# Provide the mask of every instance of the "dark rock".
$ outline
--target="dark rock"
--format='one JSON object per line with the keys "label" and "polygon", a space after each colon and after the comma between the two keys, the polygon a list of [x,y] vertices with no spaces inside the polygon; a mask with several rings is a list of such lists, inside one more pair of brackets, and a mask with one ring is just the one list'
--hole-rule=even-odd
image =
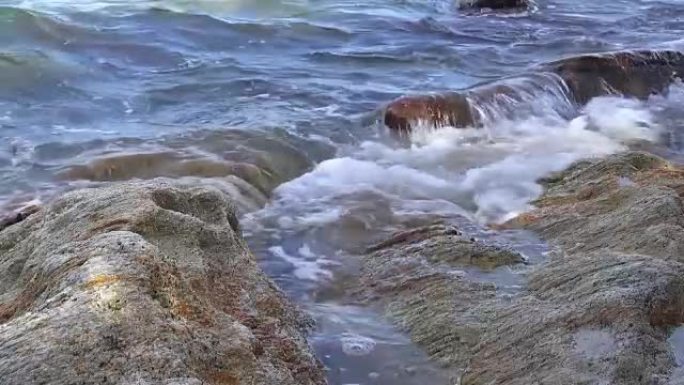
{"label": "dark rock", "polygon": [[587,55],[569,58],[550,63],[542,67],[559,75],[569,87],[572,95],[576,102],[581,105],[585,104],[593,97],[605,95],[619,95],[644,99],[651,95],[665,92],[673,81],[684,74],[684,54],[676,51],[635,51],[633,52],[621,52],[610,54]]}
{"label": "dark rock", "polygon": [[464,9],[490,9],[495,10],[512,9],[527,8],[530,4],[530,0],[459,0],[458,3],[459,8]]}
{"label": "dark rock", "polygon": [[22,209],[15,213],[8,215],[4,218],[0,219],[0,231],[1,231],[8,227],[19,223],[27,218],[36,212],[40,209],[38,206],[31,206]]}
{"label": "dark rock", "polygon": [[566,109],[565,104],[573,104],[569,107],[575,109],[597,96],[614,95],[644,99],[653,94],[665,93],[672,82],[684,75],[684,54],[676,51],[636,51],[607,54],[585,55],[568,58],[540,66],[537,72],[495,82],[478,85],[470,89],[433,95],[422,95],[402,97],[392,102],[387,106],[384,117],[385,124],[396,136],[405,137],[417,126],[432,128],[450,126],[459,128],[480,126],[489,119],[515,112],[522,104],[533,104],[536,98],[554,94],[560,109]]}

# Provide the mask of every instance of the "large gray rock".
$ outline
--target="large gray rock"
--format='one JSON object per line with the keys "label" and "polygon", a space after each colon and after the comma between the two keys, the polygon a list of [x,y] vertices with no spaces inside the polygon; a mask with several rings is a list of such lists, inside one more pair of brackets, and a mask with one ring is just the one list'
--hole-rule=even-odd
{"label": "large gray rock", "polygon": [[463,238],[456,229],[433,227],[400,234],[372,249],[365,258],[360,283],[360,295],[369,302],[381,306],[389,316],[435,359],[452,369],[458,383],[472,385],[575,384],[680,384],[674,353],[668,341],[669,334],[684,322],[684,243],[682,199],[684,192],[684,171],[660,158],[644,153],[628,153],[578,163],[563,172],[545,179],[546,192],[537,202],[539,209],[521,216],[507,225],[536,230],[557,248],[548,260],[530,269],[526,287],[515,294],[501,293],[494,284],[483,283],[461,272],[465,266],[487,271],[521,262],[513,253]]}
{"label": "large gray rock", "polygon": [[191,186],[162,180],[72,191],[21,222],[0,230],[0,382],[5,385],[48,384],[220,384],[224,385],[325,384],[322,368],[309,350],[304,336],[310,321],[296,310],[259,268],[241,239],[231,197],[212,186]]}

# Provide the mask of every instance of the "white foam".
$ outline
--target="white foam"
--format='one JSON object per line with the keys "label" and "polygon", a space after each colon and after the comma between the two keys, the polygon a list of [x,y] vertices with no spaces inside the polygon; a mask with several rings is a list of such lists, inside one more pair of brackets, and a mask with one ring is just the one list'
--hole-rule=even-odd
{"label": "white foam", "polygon": [[364,356],[369,354],[375,349],[376,343],[372,338],[366,337],[360,335],[347,333],[343,335],[340,339],[341,345],[344,353],[349,356]]}
{"label": "white foam", "polygon": [[293,275],[301,280],[318,281],[322,279],[330,279],[333,277],[332,272],[324,268],[326,266],[338,265],[338,263],[324,258],[319,258],[312,260],[304,259],[313,255],[308,249],[309,254],[296,257],[289,254],[280,246],[274,246],[269,248],[269,251],[275,256],[280,258],[293,265],[294,269]]}
{"label": "white foam", "polygon": [[620,140],[639,139],[655,141],[662,130],[655,124],[653,116],[643,103],[639,101],[631,99],[619,99],[612,97],[599,97],[590,101],[585,108],[587,119],[588,128],[595,128],[611,139]]}
{"label": "white foam", "polygon": [[529,203],[543,191],[536,181],[551,172],[561,170],[580,158],[609,154],[626,149],[622,142],[634,139],[653,141],[657,139],[660,129],[644,103],[612,97],[597,99],[589,104],[580,117],[571,121],[550,114],[544,118],[536,117],[514,121],[500,121],[495,125],[482,130],[443,129],[435,130],[423,130],[414,135],[414,144],[409,148],[395,148],[376,142],[364,142],[358,150],[346,156],[326,161],[307,174],[283,185],[275,191],[276,205],[298,207],[297,214],[310,216],[313,220],[306,221],[298,220],[299,225],[321,224],[321,218],[331,221],[338,219],[351,197],[366,192],[372,192],[386,198],[394,211],[404,213],[427,212],[441,206],[449,212],[470,215],[482,222],[502,221],[529,209]]}

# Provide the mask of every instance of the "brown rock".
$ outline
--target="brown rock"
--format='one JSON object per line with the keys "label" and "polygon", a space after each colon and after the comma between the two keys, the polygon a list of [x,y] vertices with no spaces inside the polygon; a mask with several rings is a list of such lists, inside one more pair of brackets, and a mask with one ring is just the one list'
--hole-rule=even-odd
{"label": "brown rock", "polygon": [[470,104],[465,95],[457,93],[449,93],[445,94],[421,96],[411,96],[400,98],[389,104],[385,112],[384,123],[392,129],[392,133],[400,137],[404,137],[408,135],[413,127],[418,123],[434,128],[444,126],[464,127],[477,125],[478,121],[477,112],[472,110]]}
{"label": "brown rock", "polygon": [[676,78],[684,75],[684,54],[676,51],[635,51],[633,52],[620,52],[612,54],[587,55],[569,58],[550,63],[542,67],[559,75],[569,87],[572,95],[576,102],[581,105],[586,104],[592,97],[613,94],[644,99],[653,94],[663,93]]}

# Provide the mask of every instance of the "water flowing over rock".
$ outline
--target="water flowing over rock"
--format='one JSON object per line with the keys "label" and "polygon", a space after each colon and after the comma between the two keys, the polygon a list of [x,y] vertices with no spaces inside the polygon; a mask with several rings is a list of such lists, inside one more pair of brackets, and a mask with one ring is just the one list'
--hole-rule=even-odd
{"label": "water flowing over rock", "polygon": [[231,196],[214,187],[158,179],[146,182],[117,184],[109,187],[79,190],[66,194],[32,215],[0,232],[0,382],[7,385],[46,384],[281,384],[325,384],[322,368],[309,350],[304,336],[311,322],[289,303],[284,296],[262,272],[241,238]]}
{"label": "water flowing over rock", "polygon": [[684,171],[662,159],[646,153],[632,152],[576,163],[565,171],[545,179],[546,192],[536,203],[539,208],[503,225],[536,230],[557,248],[548,259],[530,270],[526,286],[514,295],[500,293],[496,285],[476,280],[454,267],[472,266],[484,271],[503,266],[511,266],[524,261],[512,254],[474,240],[467,242],[456,229],[439,228],[419,229],[399,235],[370,251],[364,262],[360,295],[371,303],[378,304],[435,359],[451,368],[461,384],[553,384],[571,381],[587,384],[676,384],[675,357],[668,341],[669,334],[684,321],[684,211],[681,206],[684,193]]}
{"label": "water flowing over rock", "polygon": [[586,55],[564,59],[548,64],[543,67],[559,75],[568,86],[575,101],[580,105],[586,104],[593,97],[605,95],[618,95],[643,99],[651,95],[665,92],[671,83],[684,74],[684,54],[676,51],[637,51],[633,52],[620,52],[612,54]]}
{"label": "water flowing over rock", "polygon": [[407,96],[391,102],[385,109],[384,122],[394,135],[405,136],[416,126],[435,128],[446,126],[461,127],[478,127],[487,121],[502,117],[509,117],[521,107],[527,107],[534,104],[536,98],[553,97],[557,108],[566,113],[585,104],[594,97],[612,95],[644,99],[651,95],[665,93],[671,83],[684,75],[684,54],[676,51],[633,51],[572,57],[539,66],[536,73],[522,75],[476,86],[470,89],[442,94]]}

